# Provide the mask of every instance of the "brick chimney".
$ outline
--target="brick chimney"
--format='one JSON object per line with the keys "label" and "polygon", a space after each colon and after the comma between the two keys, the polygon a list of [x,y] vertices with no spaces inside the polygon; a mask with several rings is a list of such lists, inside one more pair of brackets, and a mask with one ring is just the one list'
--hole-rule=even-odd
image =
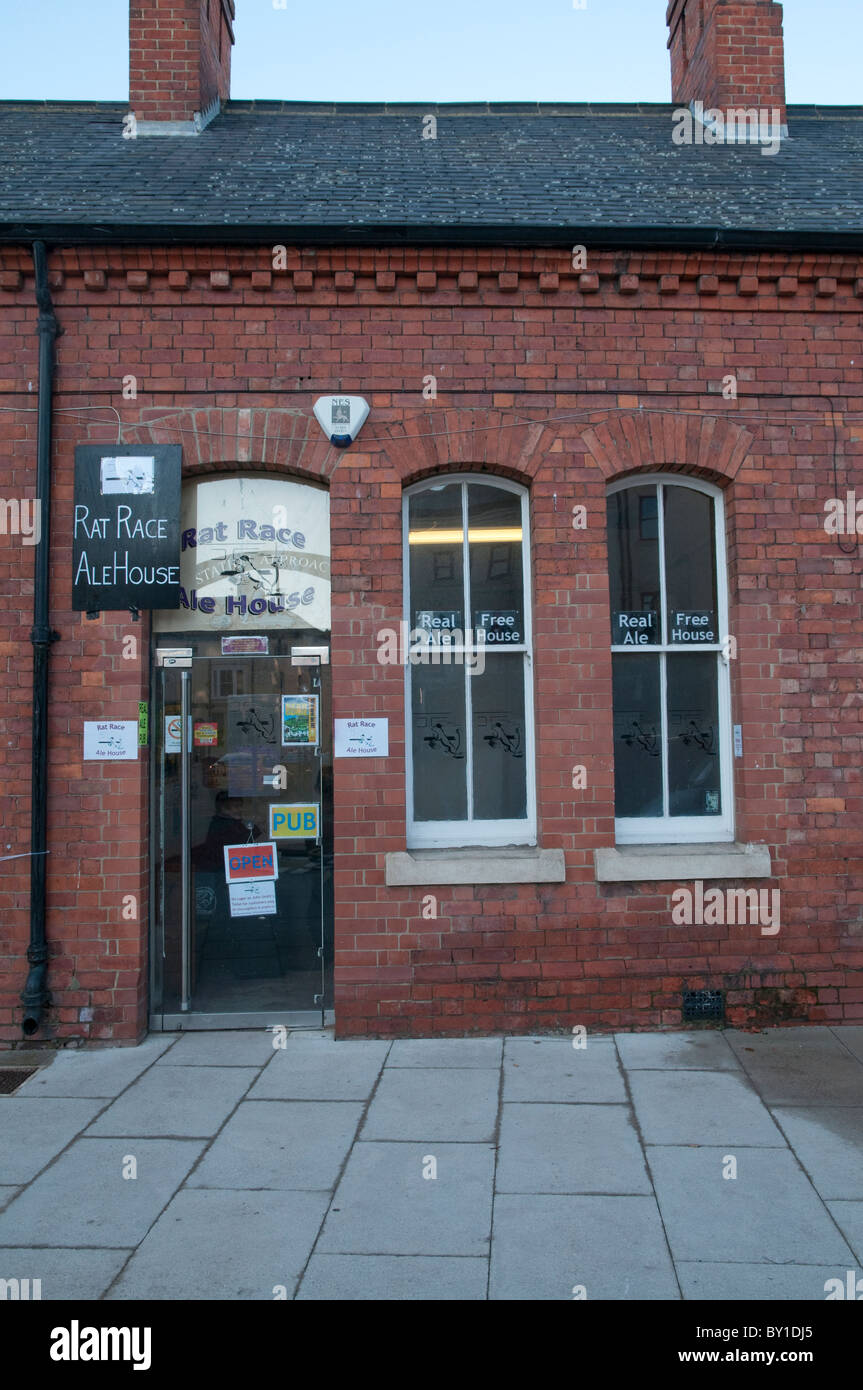
{"label": "brick chimney", "polygon": [[780,112],[779,122],[784,128],[786,121],[783,26],[782,5],[774,0],[670,0],[667,11],[672,78],[672,101],[683,106],[698,101],[713,109],[750,108]]}
{"label": "brick chimney", "polygon": [[231,47],[233,43],[234,0],[130,0],[130,108],[137,120],[138,133],[196,133],[217,113],[230,94]]}

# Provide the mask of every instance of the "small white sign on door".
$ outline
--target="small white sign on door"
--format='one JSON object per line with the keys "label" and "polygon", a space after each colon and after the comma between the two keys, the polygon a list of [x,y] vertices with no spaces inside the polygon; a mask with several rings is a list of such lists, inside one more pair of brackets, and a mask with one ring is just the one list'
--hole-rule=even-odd
{"label": "small white sign on door", "polygon": [[84,761],[101,761],[138,760],[138,721],[84,721]]}
{"label": "small white sign on door", "polygon": [[254,915],[272,915],[276,913],[275,884],[271,881],[257,881],[259,882],[229,883],[230,913],[232,918]]}
{"label": "small white sign on door", "polygon": [[164,753],[181,753],[182,745],[181,735],[182,731],[182,716],[179,714],[165,715],[164,742]]}
{"label": "small white sign on door", "polygon": [[388,757],[388,719],[355,719],[335,719],[334,757]]}

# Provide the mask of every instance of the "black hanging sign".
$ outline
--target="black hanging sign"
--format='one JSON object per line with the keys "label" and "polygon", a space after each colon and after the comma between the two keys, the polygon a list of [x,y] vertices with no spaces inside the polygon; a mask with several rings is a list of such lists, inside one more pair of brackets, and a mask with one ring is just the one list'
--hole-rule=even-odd
{"label": "black hanging sign", "polygon": [[82,445],[76,447],[73,525],[73,610],[94,612],[124,609],[177,609],[180,605],[180,556],[181,540],[180,503],[182,451],[180,445]]}

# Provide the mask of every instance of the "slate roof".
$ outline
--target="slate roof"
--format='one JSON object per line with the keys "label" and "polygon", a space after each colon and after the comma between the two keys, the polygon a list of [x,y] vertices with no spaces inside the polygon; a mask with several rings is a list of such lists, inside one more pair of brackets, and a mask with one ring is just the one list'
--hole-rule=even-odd
{"label": "slate roof", "polygon": [[[278,232],[277,241],[521,243],[570,241],[578,231],[604,243],[863,248],[863,108],[789,107],[790,138],[774,156],[755,146],[677,146],[671,141],[673,105],[436,104],[388,105],[232,101],[198,137],[121,138],[127,103],[0,102],[0,240],[21,240],[250,241]],[[437,117],[437,139],[421,139],[423,116]]]}

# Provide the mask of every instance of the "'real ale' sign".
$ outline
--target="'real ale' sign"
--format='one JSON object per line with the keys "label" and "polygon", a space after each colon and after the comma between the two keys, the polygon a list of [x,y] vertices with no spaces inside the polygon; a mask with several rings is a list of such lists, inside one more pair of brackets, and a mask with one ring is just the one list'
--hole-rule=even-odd
{"label": "'real ale' sign", "polygon": [[73,610],[94,612],[124,609],[176,609],[180,602],[180,487],[182,451],[180,445],[84,445],[76,447],[73,523]]}

